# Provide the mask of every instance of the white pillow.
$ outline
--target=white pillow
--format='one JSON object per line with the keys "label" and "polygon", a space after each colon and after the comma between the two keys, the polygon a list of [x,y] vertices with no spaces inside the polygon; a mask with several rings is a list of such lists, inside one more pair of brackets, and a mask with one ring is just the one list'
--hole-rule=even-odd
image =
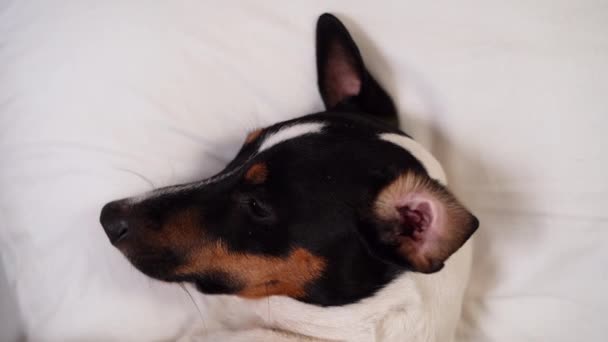
{"label": "white pillow", "polygon": [[[474,274],[459,338],[464,341],[600,340],[605,331],[608,245],[606,221],[608,186],[605,175],[608,156],[601,148],[608,145],[605,95],[608,91],[606,9],[592,1],[566,2],[545,1],[529,4],[471,1],[448,4],[397,2],[299,2],[227,3],[208,5],[203,2],[63,1],[46,2],[16,1],[0,6],[0,150],[2,157],[0,172],[0,251],[9,285],[2,298],[14,295],[25,334],[33,340],[172,340],[202,327],[201,316],[181,288],[153,281],[138,273],[108,242],[98,222],[99,209],[107,201],[164,185],[207,177],[220,170],[236,152],[247,130],[322,109],[315,81],[313,30],[318,14],[331,10],[344,20],[362,49],[368,65],[393,96],[404,115],[404,128],[429,147],[444,162],[453,188],[481,219]],[[204,297],[194,294],[204,316]]]}

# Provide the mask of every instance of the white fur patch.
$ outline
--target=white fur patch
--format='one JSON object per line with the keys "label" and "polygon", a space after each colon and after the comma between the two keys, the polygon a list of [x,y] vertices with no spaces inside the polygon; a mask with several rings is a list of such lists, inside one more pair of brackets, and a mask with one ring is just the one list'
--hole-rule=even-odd
{"label": "white fur patch", "polygon": [[414,140],[406,136],[392,133],[383,133],[379,135],[380,139],[396,144],[406,150],[416,158],[423,165],[430,177],[436,180],[442,184],[447,186],[447,178],[443,169],[437,159],[420,144]]}
{"label": "white fur patch", "polygon": [[278,131],[269,136],[267,136],[259,148],[258,152],[261,152],[270,148],[282,142],[301,136],[314,133],[320,133],[325,125],[324,123],[314,122],[308,122],[304,123],[299,123],[287,126],[282,128]]}

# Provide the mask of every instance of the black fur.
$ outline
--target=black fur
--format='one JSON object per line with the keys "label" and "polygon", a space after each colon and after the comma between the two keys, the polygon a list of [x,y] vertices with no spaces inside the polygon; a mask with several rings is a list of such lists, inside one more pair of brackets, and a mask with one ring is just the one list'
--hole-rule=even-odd
{"label": "black fur", "polygon": [[[284,258],[295,248],[302,248],[327,261],[322,276],[306,286],[306,295],[297,299],[305,302],[323,306],[348,304],[370,296],[407,269],[386,260],[380,256],[391,253],[394,246],[374,246],[387,251],[370,250],[360,230],[375,224],[372,205],[379,192],[404,171],[425,175],[426,171],[419,161],[402,148],[377,138],[380,133],[393,133],[405,135],[397,126],[397,114],[393,102],[366,69],[358,49],[345,27],[333,15],[325,14],[319,18],[317,29],[317,59],[320,94],[328,107],[327,111],[276,124],[267,128],[256,141],[244,145],[235,158],[220,174],[232,174],[219,181],[197,188],[159,196],[134,205],[125,213],[102,216],[101,221],[110,236],[109,227],[120,218],[129,220],[133,232],[126,243],[138,246],[143,244],[139,231],[163,226],[172,213],[191,208],[197,208],[196,222],[205,238],[223,241],[232,252]],[[232,294],[241,287],[232,275],[219,272],[185,277],[173,277],[140,265],[141,270],[154,277],[171,281],[193,281],[202,292]],[[286,126],[306,122],[321,123],[325,125],[322,133],[301,136],[281,143],[261,153],[255,154],[265,137]],[[355,72],[362,84],[358,94],[341,93],[333,77],[327,77],[328,67],[341,63]],[[263,162],[268,168],[268,178],[261,184],[251,184],[244,180],[244,173],[256,162]],[[341,56],[332,55],[332,47],[340,46]],[[262,214],[252,209],[252,203],[262,208]],[[346,59],[328,63],[333,57]],[[172,253],[180,254],[177,247]],[[154,253],[153,247],[146,253]]]}
{"label": "black fur", "polygon": [[[327,108],[336,111],[354,111],[363,112],[385,121],[393,126],[398,127],[398,118],[395,106],[391,98],[378,83],[365,67],[362,57],[356,44],[343,24],[334,16],[326,13],[320,16],[317,25],[316,44],[318,83],[321,96]],[[350,96],[339,90],[340,86],[335,77],[328,77],[332,74],[331,65],[339,64],[353,71],[361,81],[360,91]],[[345,53],[345,56],[336,55],[336,48]],[[331,93],[343,94],[337,98],[332,98]]]}
{"label": "black fur", "polygon": [[190,280],[194,283],[197,289],[202,292],[208,294],[232,294],[238,292],[241,288],[237,281],[232,278],[229,274],[219,271],[215,271],[213,272],[207,272],[197,275]]}

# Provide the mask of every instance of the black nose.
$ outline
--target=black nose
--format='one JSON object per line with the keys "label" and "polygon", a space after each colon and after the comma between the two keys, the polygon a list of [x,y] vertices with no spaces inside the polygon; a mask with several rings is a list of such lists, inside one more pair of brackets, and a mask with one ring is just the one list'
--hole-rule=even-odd
{"label": "black nose", "polygon": [[101,210],[100,221],[111,243],[115,244],[124,239],[129,233],[129,226],[127,218],[127,213],[128,205],[123,201],[114,201],[106,204]]}

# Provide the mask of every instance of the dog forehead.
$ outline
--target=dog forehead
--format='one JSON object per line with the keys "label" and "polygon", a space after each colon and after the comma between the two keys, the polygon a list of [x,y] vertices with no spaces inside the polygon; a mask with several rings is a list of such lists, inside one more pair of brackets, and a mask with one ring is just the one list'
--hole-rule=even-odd
{"label": "dog forehead", "polygon": [[295,123],[292,123],[281,127],[277,130],[265,136],[257,152],[260,153],[271,148],[272,147],[290,140],[306,135],[318,133],[321,133],[323,129],[327,124],[323,122],[299,122]]}
{"label": "dog forehead", "polygon": [[[212,177],[196,182],[171,186],[153,190],[138,196],[129,199],[129,204],[137,204],[149,199],[153,199],[165,195],[197,189],[213,183],[217,183],[226,179],[238,173],[241,169],[262,152],[269,149],[274,146],[299,137],[310,134],[321,133],[327,123],[320,121],[305,121],[286,124],[271,132],[265,134],[258,150],[251,153],[243,162],[229,170],[226,170]],[[255,140],[262,131],[255,133],[251,140]]]}

